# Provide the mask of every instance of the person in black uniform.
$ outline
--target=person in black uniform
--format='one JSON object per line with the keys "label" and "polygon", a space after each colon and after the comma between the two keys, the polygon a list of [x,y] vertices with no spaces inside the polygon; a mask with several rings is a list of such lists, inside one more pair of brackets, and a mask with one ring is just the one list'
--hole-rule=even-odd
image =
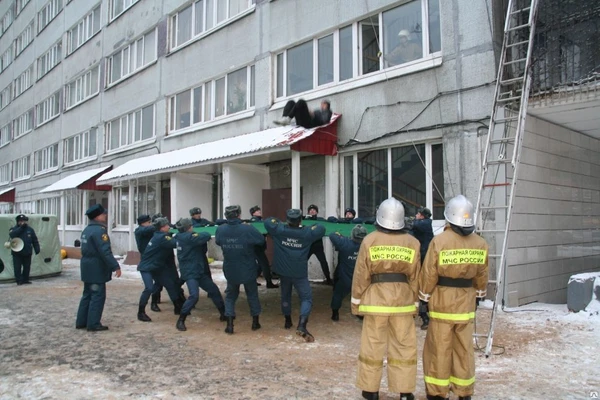
{"label": "person in black uniform", "polygon": [[[137,218],[138,226],[134,233],[136,242],[140,256],[142,255],[145,250],[155,231],[153,226],[151,216],[143,214]],[[160,301],[162,286],[155,283],[155,291],[152,295],[151,300],[151,310],[155,312],[159,312],[161,311],[158,305]]]}
{"label": "person in black uniform", "polygon": [[[421,262],[423,263],[430,243],[434,236],[432,227],[431,212],[428,208],[424,207],[418,209],[415,219],[412,222],[412,227],[411,232],[416,239],[420,242]],[[419,316],[422,320],[422,324],[421,329],[424,330],[428,329],[429,321],[428,308],[427,303],[421,301],[419,307]]]}
{"label": "person in black uniform", "polygon": [[175,307],[175,314],[179,315],[183,304],[183,300],[180,295],[181,288],[179,282],[175,281],[172,272],[168,270],[172,268],[171,261],[174,255],[173,250],[176,246],[176,242],[168,234],[170,227],[169,221],[165,218],[157,218],[154,222],[155,233],[150,241],[143,254],[140,263],[137,268],[141,275],[144,285],[144,289],[140,296],[138,314],[138,320],[145,322],[151,322],[150,318],[145,312],[145,308],[151,295],[155,289],[155,282],[165,287],[169,296]]}
{"label": "person in black uniform", "polygon": [[241,209],[239,205],[226,206],[225,213],[228,222],[218,227],[215,236],[216,244],[222,248],[224,260],[223,270],[227,283],[225,302],[225,314],[227,318],[227,325],[225,332],[233,335],[233,321],[235,317],[235,304],[239,295],[239,286],[243,283],[253,320],[251,329],[256,330],[260,329],[259,317],[261,309],[256,281],[255,247],[263,245],[265,240],[262,234],[254,227],[248,224],[244,224],[240,219]]}
{"label": "person in black uniform", "polygon": [[101,204],[97,204],[87,209],[86,214],[91,222],[83,231],[81,237],[81,249],[82,257],[80,262],[81,280],[85,283],[77,314],[76,323],[76,329],[86,329],[90,331],[101,331],[108,330],[107,326],[101,324],[101,319],[106,298],[106,282],[110,281],[113,271],[116,277],[121,277],[120,265],[113,255],[106,225],[107,217],[106,211]]}
{"label": "person in black uniform", "polygon": [[22,214],[16,216],[16,225],[9,230],[9,235],[10,239],[20,238],[24,244],[23,249],[18,252],[14,251],[11,251],[13,262],[15,278],[17,285],[27,284],[31,284],[30,279],[29,281],[32,255],[32,247],[36,255],[39,254],[40,250],[39,242],[35,232],[27,223],[28,217]]}
{"label": "person in black uniform", "polygon": [[328,217],[327,220],[328,222],[339,223],[345,223],[362,224],[364,221],[360,218],[356,218],[356,211],[352,208],[346,208],[344,213],[344,217],[342,218],[337,218],[333,216]]}
{"label": "person in black uniform", "polygon": [[[314,254],[317,258],[320,264],[323,273],[326,280],[326,285],[333,285],[333,282],[331,278],[329,266],[324,252],[324,247],[322,238],[320,238],[311,244],[308,259]],[[303,218],[306,220],[312,220],[325,221],[325,219],[318,216],[319,209],[316,205],[312,204],[308,207],[308,215]]]}
{"label": "person in black uniform", "polygon": [[[271,268],[269,264],[269,261],[265,253],[266,249],[266,240],[264,245],[258,246],[255,247],[256,260],[257,266],[257,275],[263,274],[266,282],[267,288],[279,288],[279,285],[273,283],[272,279]],[[251,214],[250,222],[262,222],[262,209],[257,205],[250,208],[250,216]]]}
{"label": "person in black uniform", "polygon": [[[202,218],[201,213],[202,215],[202,211],[199,207],[195,207],[189,210],[189,212],[191,217],[192,223],[193,228],[212,226],[215,224],[207,219]],[[202,248],[203,252],[203,256],[205,259],[205,273],[212,279],[211,271],[209,265],[207,255],[208,247],[205,243]]]}
{"label": "person in black uniform", "polygon": [[178,221],[177,226],[180,232],[174,237],[177,245],[177,254],[182,279],[186,282],[189,292],[189,296],[183,305],[179,319],[176,324],[176,328],[181,331],[186,331],[185,321],[191,310],[195,306],[199,299],[199,288],[205,290],[219,312],[221,321],[225,321],[225,310],[223,297],[219,289],[210,276],[206,275],[204,265],[205,258],[200,254],[204,245],[211,240],[211,236],[208,232],[197,233],[193,232],[192,223],[190,219],[185,218]]}
{"label": "person in black uniform", "polygon": [[341,307],[343,299],[351,292],[353,275],[357,257],[362,241],[367,234],[367,230],[363,226],[359,224],[352,229],[350,238],[346,238],[337,232],[329,234],[329,237],[335,249],[339,252],[338,261],[338,265],[334,274],[334,291],[331,302],[332,315],[331,319],[334,321],[339,321],[339,310]]}
{"label": "person in black uniform", "polygon": [[291,314],[291,299],[292,287],[294,287],[300,299],[300,316],[296,334],[301,336],[308,342],[314,342],[314,337],[306,328],[312,307],[312,291],[308,278],[308,260],[311,243],[321,239],[325,233],[324,225],[315,224],[310,226],[299,226],[302,219],[302,211],[298,209],[289,209],[286,213],[288,225],[283,224],[277,218],[269,218],[264,223],[267,232],[272,236],[274,245],[274,271],[280,275],[281,298],[282,312],[285,318],[285,329],[290,329],[292,325]]}

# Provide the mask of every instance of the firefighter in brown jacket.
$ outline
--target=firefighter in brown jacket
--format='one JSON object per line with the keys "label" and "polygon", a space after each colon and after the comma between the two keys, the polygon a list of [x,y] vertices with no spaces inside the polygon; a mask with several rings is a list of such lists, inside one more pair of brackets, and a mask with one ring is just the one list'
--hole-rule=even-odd
{"label": "firefighter in brown jacket", "polygon": [[388,388],[392,392],[401,392],[401,399],[413,400],[416,384],[417,356],[416,332],[413,318],[417,310],[415,304],[418,294],[418,277],[420,266],[420,243],[404,229],[404,207],[398,200],[391,198],[382,202],[377,211],[376,220],[376,231],[366,236],[360,247],[353,276],[351,305],[353,314],[364,316],[358,367],[357,387],[362,388],[362,396],[366,399],[378,400],[385,354],[387,349]]}
{"label": "firefighter in brown jacket", "polygon": [[476,297],[485,298],[488,279],[488,246],[484,239],[474,233],[473,206],[464,196],[460,195],[447,202],[444,214],[447,222],[445,230],[431,241],[422,269],[419,296],[421,300],[429,303],[430,321],[423,352],[424,378],[428,400],[438,400],[445,399],[450,389],[463,400],[470,400],[474,390],[475,372],[473,343],[472,338],[476,304]]}

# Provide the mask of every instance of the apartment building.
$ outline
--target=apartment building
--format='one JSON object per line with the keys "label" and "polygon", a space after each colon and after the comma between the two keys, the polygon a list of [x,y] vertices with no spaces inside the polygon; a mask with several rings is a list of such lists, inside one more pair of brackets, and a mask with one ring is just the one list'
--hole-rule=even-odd
{"label": "apartment building", "polygon": [[[476,201],[483,149],[493,97],[500,30],[505,11],[502,1],[436,0],[186,0],[18,0],[0,2],[0,212],[50,213],[59,215],[62,244],[72,245],[86,223],[83,213],[90,204],[101,203],[108,207],[113,248],[118,255],[136,250],[133,234],[137,214],[161,212],[174,220],[186,215],[191,207],[200,206],[206,219],[221,217],[225,206],[236,202],[245,210],[258,203],[266,214],[281,216],[285,208],[318,204],[321,216],[337,215],[346,207],[354,207],[362,217],[372,216],[380,202],[392,195],[407,203],[407,214],[423,205],[432,209],[436,230],[442,227],[444,200],[461,193]],[[335,116],[329,125],[311,129],[275,126],[288,100],[306,99],[310,108],[317,108],[323,98],[329,100]]]}

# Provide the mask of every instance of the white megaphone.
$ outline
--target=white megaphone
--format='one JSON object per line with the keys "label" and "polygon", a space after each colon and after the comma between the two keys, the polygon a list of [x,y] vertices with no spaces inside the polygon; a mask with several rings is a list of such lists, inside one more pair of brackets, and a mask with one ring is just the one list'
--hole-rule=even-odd
{"label": "white megaphone", "polygon": [[9,241],[5,242],[4,245],[7,249],[10,249],[15,252],[20,252],[24,247],[24,243],[22,239],[18,238],[14,238]]}

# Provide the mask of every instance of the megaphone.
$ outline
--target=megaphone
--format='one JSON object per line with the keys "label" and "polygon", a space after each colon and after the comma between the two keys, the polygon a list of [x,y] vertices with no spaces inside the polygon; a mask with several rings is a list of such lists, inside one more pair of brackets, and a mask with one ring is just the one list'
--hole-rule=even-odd
{"label": "megaphone", "polygon": [[7,249],[10,249],[15,252],[20,252],[24,247],[24,243],[22,239],[18,238],[14,238],[9,241],[5,242],[4,245]]}

